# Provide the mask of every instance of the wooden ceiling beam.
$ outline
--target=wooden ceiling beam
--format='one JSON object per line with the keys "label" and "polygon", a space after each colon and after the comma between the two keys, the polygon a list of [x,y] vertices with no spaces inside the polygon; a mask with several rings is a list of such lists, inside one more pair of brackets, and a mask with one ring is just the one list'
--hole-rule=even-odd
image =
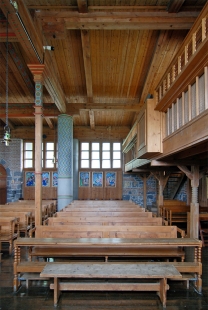
{"label": "wooden ceiling beam", "polygon": [[83,30],[81,31],[82,49],[84,64],[85,76],[87,93],[88,101],[89,102],[93,102],[93,96],[92,79],[91,60],[90,41],[90,34],[88,30]]}
{"label": "wooden ceiling beam", "polygon": [[88,11],[88,9],[87,0],[77,0],[78,10],[80,13],[87,13]]}
{"label": "wooden ceiling beam", "polygon": [[[140,107],[136,104],[89,104],[85,103],[87,104],[72,103],[74,104],[68,104],[66,108],[66,113],[72,115],[76,115],[80,113],[80,110],[91,111],[98,111],[102,110],[109,111],[107,110],[114,111],[120,111],[124,110],[127,112],[138,112]],[[11,103],[13,104],[9,104],[9,117],[10,119],[15,118],[34,118],[34,108],[32,104],[30,103],[21,104],[15,103]],[[58,110],[54,111],[54,107],[51,105],[50,107],[46,106],[44,106],[43,112],[45,117],[56,117],[60,114]],[[5,104],[0,104],[0,118],[6,117],[5,116]]]}
{"label": "wooden ceiling beam", "polygon": [[[13,104],[10,103],[9,106],[9,119],[18,118],[34,118],[34,111],[35,113],[34,107],[31,103],[21,104],[17,103]],[[58,110],[54,111],[54,106],[51,105],[50,107],[46,106],[44,106],[43,111],[44,116],[47,117],[56,117],[60,114]],[[5,104],[0,104],[0,118],[4,118],[5,116]]]}
{"label": "wooden ceiling beam", "polygon": [[53,129],[54,127],[54,126],[50,118],[49,117],[45,117],[45,119],[50,129]]}
{"label": "wooden ceiling beam", "polygon": [[90,127],[91,129],[95,129],[95,122],[94,115],[94,111],[91,111],[90,109],[89,113],[90,123]]}
{"label": "wooden ceiling beam", "polygon": [[121,126],[115,127],[117,126],[112,126],[110,132],[109,130],[109,126],[96,126],[95,129],[91,129],[90,126],[74,126],[74,130],[73,134],[74,138],[76,138],[82,140],[104,140],[102,139],[111,140],[123,140],[126,136],[128,133],[130,129],[128,126]]}
{"label": "wooden ceiling beam", "polygon": [[195,11],[187,12],[172,13],[164,12],[96,12],[90,12],[83,14],[78,13],[80,12],[64,11],[59,12],[49,11],[42,11],[36,13],[38,17],[42,20],[43,30],[45,33],[53,31],[56,31],[59,23],[65,22],[66,29],[79,29],[83,30],[94,29],[113,29],[117,30],[126,29],[133,29],[137,30],[152,29],[156,30],[167,29],[190,29],[193,24],[200,13]]}
{"label": "wooden ceiling beam", "polygon": [[170,0],[167,7],[167,11],[170,13],[175,13],[179,12],[182,7],[184,2],[186,1],[184,0]]}

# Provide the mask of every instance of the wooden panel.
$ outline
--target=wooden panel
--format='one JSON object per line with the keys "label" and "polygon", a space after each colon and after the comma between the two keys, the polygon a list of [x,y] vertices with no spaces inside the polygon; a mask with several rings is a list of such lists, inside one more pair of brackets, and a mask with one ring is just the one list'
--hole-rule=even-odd
{"label": "wooden panel", "polygon": [[179,130],[163,140],[163,155],[168,155],[172,153],[180,150],[184,150],[188,147],[196,145],[201,142],[207,140],[207,130],[208,116],[208,112],[207,110],[201,114],[193,120],[186,125],[183,126],[181,130]]}
{"label": "wooden panel", "polygon": [[[116,172],[117,173],[116,180],[116,186],[115,188],[107,187],[105,185],[105,179],[104,180],[103,187],[101,188],[92,187],[92,180],[90,180],[90,186],[88,187],[79,187],[79,195],[78,193],[79,200],[114,200],[118,199],[121,200],[122,198],[122,170],[111,170]],[[103,177],[105,178],[105,171],[101,170],[98,170],[103,172]],[[95,170],[93,170],[89,169],[90,173]]]}

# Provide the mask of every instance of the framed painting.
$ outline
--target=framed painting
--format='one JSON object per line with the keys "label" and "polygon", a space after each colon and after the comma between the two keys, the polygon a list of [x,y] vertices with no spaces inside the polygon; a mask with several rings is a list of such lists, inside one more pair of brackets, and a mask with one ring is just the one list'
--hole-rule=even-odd
{"label": "framed painting", "polygon": [[26,172],[25,173],[25,186],[27,187],[31,187],[35,186],[35,173],[33,172],[28,171]]}
{"label": "framed painting", "polygon": [[105,175],[105,186],[108,187],[116,187],[116,172],[106,172]]}
{"label": "framed painting", "polygon": [[58,185],[58,172],[52,172],[52,187],[57,187]]}
{"label": "framed painting", "polygon": [[42,186],[45,187],[49,187],[50,185],[50,172],[43,172],[42,175]]}
{"label": "framed painting", "polygon": [[103,187],[103,172],[92,172],[92,187]]}
{"label": "framed painting", "polygon": [[83,172],[79,172],[79,187],[89,187],[90,183],[90,172],[85,172],[84,170]]}

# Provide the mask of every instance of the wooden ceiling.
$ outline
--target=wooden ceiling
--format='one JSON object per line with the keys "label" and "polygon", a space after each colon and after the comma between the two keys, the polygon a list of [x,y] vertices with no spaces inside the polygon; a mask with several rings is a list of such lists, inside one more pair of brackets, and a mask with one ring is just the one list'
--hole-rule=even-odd
{"label": "wooden ceiling", "polygon": [[[57,123],[57,115],[63,113],[73,115],[74,127],[74,137],[80,139],[124,139],[134,123],[139,112],[147,97],[152,95],[169,64],[180,47],[186,35],[205,4],[206,0],[105,0],[19,0],[15,1],[5,0],[0,0],[0,120],[0,131],[3,132],[6,118],[6,90],[8,85],[8,120],[12,137],[29,139],[34,133],[35,120],[34,115],[34,81],[27,64],[45,63],[47,77],[44,83],[44,96],[43,100],[44,114],[43,126],[45,131],[52,134]],[[6,85],[6,71],[7,47],[8,49],[8,84]],[[55,51],[45,50],[42,46],[53,46]],[[7,18],[9,27],[7,34]]]}

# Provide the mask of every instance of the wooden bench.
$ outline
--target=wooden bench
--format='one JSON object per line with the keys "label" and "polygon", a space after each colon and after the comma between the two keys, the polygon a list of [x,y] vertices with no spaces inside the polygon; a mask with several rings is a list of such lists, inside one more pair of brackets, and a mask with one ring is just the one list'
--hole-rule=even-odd
{"label": "wooden bench", "polygon": [[[183,249],[189,248],[193,250],[193,260],[190,262],[177,261],[179,262],[171,262],[179,271],[187,276],[191,274],[193,279],[194,276],[197,290],[201,293],[202,287],[202,282],[201,277],[202,273],[201,252],[202,243],[199,239],[181,238],[175,238],[139,239],[124,239],[116,238],[112,239],[88,238],[73,239],[59,238],[19,238],[14,241],[15,248],[14,253],[14,292],[18,289],[20,283],[18,278],[21,273],[40,273],[46,263],[46,262],[36,260],[39,255],[46,258],[59,257],[59,261],[64,256],[70,258],[70,262],[79,255],[85,261],[91,257],[94,261],[96,257],[104,256],[116,257],[118,261],[126,261],[126,258],[134,256],[138,258],[148,254],[151,258],[156,257],[160,258],[162,252],[167,258],[169,252],[171,256],[173,250],[178,249],[178,253],[183,252]],[[21,250],[26,247],[29,248],[29,261],[21,257]],[[106,260],[107,263],[110,260]],[[143,253],[146,251],[147,254]]]}
{"label": "wooden bench", "polygon": [[16,217],[3,217],[1,214],[0,218],[1,234],[0,239],[0,243],[9,243],[9,254],[11,254],[13,249],[13,243],[15,239],[19,236],[18,221]]}
{"label": "wooden bench", "polygon": [[18,222],[18,233],[23,232],[26,237],[30,229],[32,229],[32,212],[25,212],[13,210],[9,211],[2,211],[2,208],[0,211],[0,218],[3,217],[13,217],[17,218]]}
{"label": "wooden bench", "polygon": [[[71,290],[75,291],[79,290],[98,291],[156,291],[162,303],[163,307],[166,307],[166,298],[169,287],[167,283],[167,279],[172,278],[181,278],[181,275],[173,265],[141,264],[128,264],[110,263],[106,264],[86,263],[76,264],[72,263],[66,264],[62,263],[56,264],[51,263],[46,265],[40,275],[40,277],[49,277],[54,279],[54,283],[49,286],[54,290],[54,306],[57,307],[59,296],[61,291]],[[149,282],[138,283],[138,279],[144,279]],[[61,279],[68,279],[72,281],[62,282]],[[88,281],[94,279],[97,281]],[[77,278],[80,281],[76,281]],[[108,282],[104,281],[108,279]]]}
{"label": "wooden bench", "polygon": [[[25,212],[30,212],[32,213],[31,220],[32,223],[31,223],[34,228],[35,224],[35,205],[31,204],[26,204],[28,203],[21,204],[17,202],[15,203],[14,203],[6,205],[0,205],[0,212],[2,211],[6,212],[4,211]],[[42,205],[42,222],[43,222],[47,219],[50,214],[49,207],[48,205]]]}
{"label": "wooden bench", "polygon": [[51,217],[46,220],[45,223],[46,224],[50,226],[71,225],[75,224],[80,225],[103,225],[107,226],[126,225],[132,226],[134,225],[147,226],[158,225],[162,226],[162,218],[156,217],[133,217],[115,218],[107,217],[104,219],[101,217],[85,218],[85,220],[80,220],[79,216],[75,218],[69,217]]}
{"label": "wooden bench", "polygon": [[190,206],[186,206],[180,205],[182,206],[165,206],[165,210],[164,208],[165,215],[164,222],[168,224],[166,225],[173,225],[173,223],[187,223],[187,212],[190,212]]}
{"label": "wooden bench", "polygon": [[[177,226],[104,226],[80,225],[82,226],[74,225],[68,226],[40,226],[36,227],[36,238],[72,238],[76,239],[83,238],[91,238],[89,239],[98,238],[103,239],[107,238],[115,240],[122,238],[130,239],[135,238],[144,238],[150,240],[150,238],[177,238]],[[170,248],[151,247],[144,247],[139,249],[131,248],[123,250],[116,246],[113,248],[103,251],[103,248],[99,248],[87,247],[87,249],[83,248],[72,248],[60,247],[57,253],[57,248],[52,246],[45,248],[40,246],[38,247],[33,247],[32,251],[29,253],[31,257],[75,257],[99,257],[104,259],[107,261],[112,257],[118,257],[125,256],[123,257],[153,258],[158,258],[167,260],[171,259],[184,261],[185,257],[185,252],[177,246]]]}

